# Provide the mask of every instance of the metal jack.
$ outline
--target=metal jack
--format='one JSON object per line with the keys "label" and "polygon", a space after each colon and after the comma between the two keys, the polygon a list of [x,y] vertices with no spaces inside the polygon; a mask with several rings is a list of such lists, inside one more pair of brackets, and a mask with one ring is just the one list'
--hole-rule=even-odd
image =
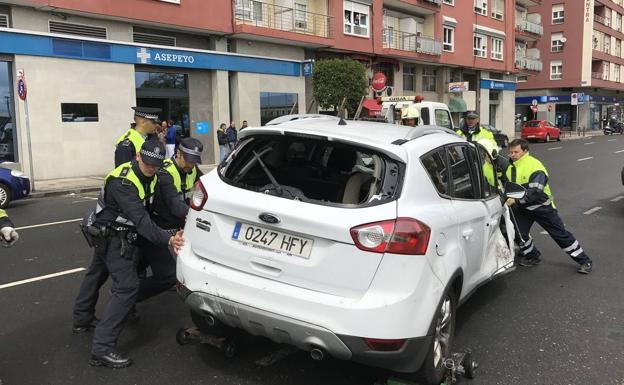
{"label": "metal jack", "polygon": [[450,358],[448,358],[444,361],[444,365],[447,371],[444,381],[441,385],[450,385],[456,383],[459,375],[469,379],[473,379],[475,374],[475,369],[478,369],[478,364],[472,358],[471,350],[467,350],[463,353],[452,353]]}

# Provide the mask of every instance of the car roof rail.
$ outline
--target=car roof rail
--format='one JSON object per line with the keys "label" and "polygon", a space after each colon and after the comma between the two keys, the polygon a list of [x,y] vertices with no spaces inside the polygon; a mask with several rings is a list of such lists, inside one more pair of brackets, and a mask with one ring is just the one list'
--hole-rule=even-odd
{"label": "car roof rail", "polygon": [[414,127],[406,134],[404,138],[398,139],[391,143],[400,145],[412,140],[419,138],[426,135],[440,133],[445,133],[457,136],[459,136],[456,132],[452,130],[445,127],[432,125],[425,125],[423,126],[418,126]]}

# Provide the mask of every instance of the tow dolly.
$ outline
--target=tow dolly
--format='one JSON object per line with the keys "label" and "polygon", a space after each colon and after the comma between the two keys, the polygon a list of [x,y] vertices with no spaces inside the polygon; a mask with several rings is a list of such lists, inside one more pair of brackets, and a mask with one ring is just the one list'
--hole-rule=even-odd
{"label": "tow dolly", "polygon": [[236,354],[238,350],[238,346],[232,337],[226,336],[220,336],[208,334],[201,332],[199,328],[195,327],[189,328],[180,328],[176,334],[176,342],[180,345],[186,345],[192,342],[198,342],[201,344],[206,344],[215,347],[220,350],[225,357],[229,358],[233,358]]}
{"label": "tow dolly", "polygon": [[[478,364],[472,358],[472,354],[470,350],[467,350],[462,353],[452,353],[450,357],[445,359],[443,363],[446,371],[443,381],[440,385],[451,385],[457,383],[460,375],[468,379],[473,379],[475,375],[475,371],[478,367]],[[405,380],[393,377],[389,377],[385,382],[376,382],[375,385],[418,385],[417,383],[409,382]]]}

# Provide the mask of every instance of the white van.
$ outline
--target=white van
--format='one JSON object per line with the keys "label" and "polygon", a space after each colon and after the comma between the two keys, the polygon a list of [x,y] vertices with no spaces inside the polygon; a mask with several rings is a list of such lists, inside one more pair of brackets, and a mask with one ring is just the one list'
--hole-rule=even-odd
{"label": "white van", "polygon": [[393,123],[400,120],[402,108],[414,107],[419,111],[420,117],[417,121],[417,126],[430,125],[441,126],[452,130],[456,130],[452,120],[450,111],[447,105],[443,103],[424,101],[420,96],[394,96],[381,98],[382,107],[381,116],[385,118],[388,122]]}

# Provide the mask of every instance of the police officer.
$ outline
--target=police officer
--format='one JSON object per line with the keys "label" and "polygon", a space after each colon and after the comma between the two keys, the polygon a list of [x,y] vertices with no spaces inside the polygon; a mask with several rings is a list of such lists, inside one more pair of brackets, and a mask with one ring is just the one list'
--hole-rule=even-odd
{"label": "police officer", "polygon": [[158,114],[162,111],[160,108],[138,107],[131,107],[135,111],[134,118],[135,124],[122,135],[116,142],[115,159],[115,168],[134,159],[138,153],[144,141],[154,135],[160,124]]}
{"label": "police officer", "polygon": [[[194,138],[183,138],[178,147],[174,157],[165,160],[163,166],[158,175],[158,182],[156,186],[151,215],[155,223],[169,233],[174,234],[184,227],[185,219],[189,209],[190,193],[195,183],[203,174],[196,165],[201,163],[201,156],[203,149],[202,143]],[[172,287],[176,281],[175,261],[168,250],[146,240],[142,245],[141,250],[145,263],[151,267],[152,275],[141,280],[137,303],[158,294]]]}
{"label": "police officer", "polygon": [[417,108],[411,105],[401,110],[401,116],[402,124],[406,126],[408,126],[415,127],[418,123],[419,116],[419,112]]}
{"label": "police officer", "polygon": [[460,128],[456,132],[461,136],[472,142],[476,142],[480,139],[484,138],[492,141],[495,146],[496,142],[492,133],[484,128],[480,126],[479,116],[476,112],[472,112],[472,111],[467,113],[466,117],[463,122]]}
{"label": "police officer", "polygon": [[15,229],[13,224],[9,218],[5,210],[0,209],[0,241],[4,247],[10,247],[16,243],[19,238],[19,236]]}
{"label": "police officer", "polygon": [[[183,245],[184,241],[181,234],[171,235],[160,228],[150,219],[148,211],[157,181],[156,173],[163,164],[165,149],[163,144],[156,140],[149,140],[144,142],[134,160],[117,167],[107,176],[94,213],[84,224],[88,241],[96,246],[92,263],[87,272],[74,306],[74,332],[83,332],[95,327],[90,365],[122,368],[131,365],[131,359],[124,356],[116,350],[116,343],[130,308],[134,305],[139,289],[139,280],[136,268],[136,249],[134,244],[137,234],[162,247],[172,247],[176,253]],[[94,314],[100,288],[110,275],[112,279],[111,298],[99,323]]]}
{"label": "police officer", "polygon": [[541,262],[539,253],[529,234],[532,225],[535,221],[540,224],[563,250],[579,265],[577,272],[588,275],[592,270],[592,261],[572,234],[566,230],[554,204],[552,194],[548,182],[548,172],[541,162],[529,154],[528,142],[523,139],[515,139],[509,145],[509,150],[512,163],[507,169],[506,174],[508,180],[521,185],[526,188],[526,196],[520,200],[508,198],[506,204],[513,208],[520,234],[525,241],[520,247],[523,255],[518,263],[522,266],[535,266]]}

